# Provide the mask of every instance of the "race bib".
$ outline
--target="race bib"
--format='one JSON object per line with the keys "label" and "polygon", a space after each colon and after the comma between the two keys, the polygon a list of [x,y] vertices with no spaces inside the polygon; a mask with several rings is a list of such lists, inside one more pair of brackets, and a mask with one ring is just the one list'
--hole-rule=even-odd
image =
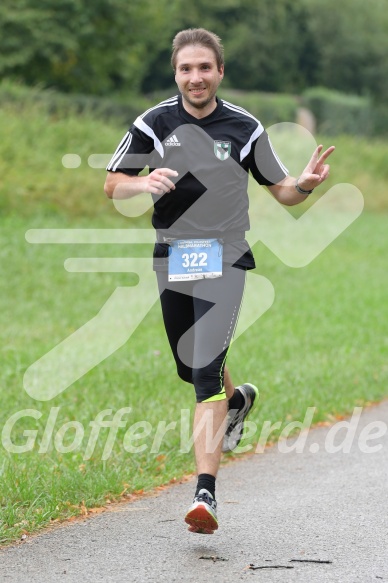
{"label": "race bib", "polygon": [[176,240],[169,243],[170,247],[168,281],[186,281],[207,278],[216,278],[222,276],[222,257],[223,247],[221,242],[217,239],[188,239],[186,240]]}

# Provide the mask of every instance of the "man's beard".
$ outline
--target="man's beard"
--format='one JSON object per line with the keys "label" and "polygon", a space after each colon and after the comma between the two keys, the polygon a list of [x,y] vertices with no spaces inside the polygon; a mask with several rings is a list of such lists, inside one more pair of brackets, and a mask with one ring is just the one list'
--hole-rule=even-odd
{"label": "man's beard", "polygon": [[213,93],[205,100],[201,102],[196,101],[192,101],[191,99],[186,96],[186,100],[195,108],[197,109],[201,109],[205,108],[208,104],[212,102],[215,96],[215,93]]}

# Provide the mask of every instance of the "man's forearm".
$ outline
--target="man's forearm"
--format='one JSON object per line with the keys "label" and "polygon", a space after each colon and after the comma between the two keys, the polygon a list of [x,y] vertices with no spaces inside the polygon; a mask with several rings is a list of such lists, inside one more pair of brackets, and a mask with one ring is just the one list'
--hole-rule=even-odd
{"label": "man's forearm", "polygon": [[177,172],[168,168],[161,168],[153,171],[149,174],[144,176],[129,176],[121,172],[108,172],[104,187],[105,192],[109,198],[122,199],[127,199],[145,192],[160,196],[175,189],[175,183],[170,179],[179,177]]}
{"label": "man's forearm", "polygon": [[109,198],[120,199],[127,199],[142,193],[145,192],[146,182],[147,176],[129,176],[121,172],[108,172],[104,186],[104,190]]}
{"label": "man's forearm", "polygon": [[281,183],[270,186],[268,188],[278,202],[288,206],[292,206],[300,203],[306,200],[308,194],[305,195],[298,192],[295,186],[297,179],[288,175]]}

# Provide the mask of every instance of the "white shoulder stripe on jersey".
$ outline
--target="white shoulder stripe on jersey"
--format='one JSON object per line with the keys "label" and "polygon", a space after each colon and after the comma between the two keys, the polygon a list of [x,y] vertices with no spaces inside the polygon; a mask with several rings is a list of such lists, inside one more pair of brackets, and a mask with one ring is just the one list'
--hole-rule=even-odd
{"label": "white shoulder stripe on jersey", "polygon": [[163,159],[164,153],[164,149],[160,141],[157,137],[155,133],[152,129],[152,128],[147,125],[140,116],[135,120],[134,125],[144,133],[153,139],[155,151],[156,150],[159,154]]}
{"label": "white shoulder stripe on jersey", "polygon": [[129,134],[129,139],[123,147],[120,152],[120,156],[117,157],[117,159],[114,164],[112,170],[115,171],[121,162],[124,156],[128,150],[131,144],[133,135],[131,134]]}
{"label": "white shoulder stripe on jersey", "polygon": [[227,108],[238,113],[245,115],[259,123],[261,122],[258,119],[243,108],[239,106],[237,106],[224,100],[221,100],[226,108]]}
{"label": "white shoulder stripe on jersey", "polygon": [[225,107],[230,110],[235,112],[246,116],[255,121],[258,125],[256,129],[252,134],[248,142],[242,149],[240,153],[240,162],[249,154],[253,141],[257,139],[262,133],[264,129],[260,121],[244,109],[240,107],[230,103],[222,100]]}
{"label": "white shoulder stripe on jersey", "polygon": [[[249,117],[256,121],[258,123],[258,127],[252,135],[250,139],[246,145],[242,148],[240,155],[240,162],[248,155],[252,145],[253,141],[259,137],[263,133],[264,129],[260,121],[243,108],[230,103],[224,100],[221,100],[227,108],[238,113],[240,113]],[[268,141],[271,148],[273,154],[280,167],[287,176],[289,173],[288,169],[284,166],[276,152],[273,147],[268,136]]]}
{"label": "white shoulder stripe on jersey", "polygon": [[279,165],[283,171],[288,177],[289,173],[288,169],[284,166],[276,152],[273,147],[270,139],[268,135],[268,141],[272,151]]}
{"label": "white shoulder stripe on jersey", "polygon": [[131,132],[127,131],[117,147],[109,163],[108,167],[112,166],[114,163],[115,159],[117,156],[121,151],[123,147],[125,148],[127,143],[128,143],[130,137],[130,133]]}
{"label": "white shoulder stripe on jersey", "polygon": [[107,167],[107,170],[116,170],[117,164],[122,158],[122,153],[126,151],[132,139],[132,135],[128,130],[116,149]]}
{"label": "white shoulder stripe on jersey", "polygon": [[251,149],[253,141],[254,141],[263,133],[264,129],[260,122],[258,122],[258,126],[255,131],[254,131],[250,137],[249,141],[247,143],[242,149],[240,153],[240,162],[248,155]]}
{"label": "white shoulder stripe on jersey", "polygon": [[158,104],[150,108],[140,116],[138,116],[142,118],[150,112],[161,107],[163,107],[171,105],[176,105],[178,102],[178,96],[173,97],[161,102]]}
{"label": "white shoulder stripe on jersey", "polygon": [[[128,149],[131,143],[132,139],[132,134],[128,131],[123,138],[117,148],[112,157],[112,158],[107,167],[107,170],[111,170],[115,171],[120,163],[125,153]],[[164,106],[169,105],[174,105],[178,103],[178,96],[174,96],[160,103],[153,107],[148,109],[145,113],[138,117],[136,121],[141,120],[147,114],[151,111]],[[150,127],[148,131],[143,130],[146,134],[153,138],[155,146],[155,149],[160,150],[156,147],[157,142],[161,145]],[[139,125],[138,126],[135,121],[135,125],[141,129]],[[161,146],[161,151],[163,152],[163,148]],[[144,124],[147,128],[146,124]],[[163,153],[161,154],[163,157]]]}

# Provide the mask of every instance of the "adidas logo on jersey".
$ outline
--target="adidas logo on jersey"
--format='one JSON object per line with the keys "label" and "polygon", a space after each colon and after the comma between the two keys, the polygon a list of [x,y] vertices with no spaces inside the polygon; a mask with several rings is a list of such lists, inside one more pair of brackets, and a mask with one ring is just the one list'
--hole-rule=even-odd
{"label": "adidas logo on jersey", "polygon": [[178,140],[175,134],[174,135],[167,139],[165,143],[165,146],[181,146],[181,144]]}

